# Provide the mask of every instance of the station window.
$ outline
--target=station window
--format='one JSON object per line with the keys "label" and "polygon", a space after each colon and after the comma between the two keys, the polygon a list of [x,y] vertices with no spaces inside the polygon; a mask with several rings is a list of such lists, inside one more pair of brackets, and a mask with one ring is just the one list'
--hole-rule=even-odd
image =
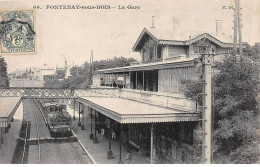
{"label": "station window", "polygon": [[146,59],[147,50],[144,48],[143,49],[143,56],[142,54],[143,58],[143,61],[147,60]]}
{"label": "station window", "polygon": [[194,45],[193,48],[193,52],[195,53],[199,53],[199,49],[198,45]]}
{"label": "station window", "polygon": [[161,46],[159,45],[157,45],[157,58],[160,59],[161,57]]}
{"label": "station window", "polygon": [[154,58],[154,47],[152,47],[154,46],[150,47],[150,60],[153,60]]}

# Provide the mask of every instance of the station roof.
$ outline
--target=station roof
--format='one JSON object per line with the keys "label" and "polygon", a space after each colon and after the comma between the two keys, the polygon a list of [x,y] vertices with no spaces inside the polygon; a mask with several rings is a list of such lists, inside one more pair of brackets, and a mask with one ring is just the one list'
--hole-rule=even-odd
{"label": "station roof", "polygon": [[0,127],[6,127],[11,120],[14,115],[16,111],[16,110],[20,104],[21,100],[21,97],[0,97]]}
{"label": "station roof", "polygon": [[154,28],[144,28],[133,47],[133,51],[139,51],[142,45],[143,45],[143,41],[146,37],[144,36],[148,35],[154,39],[157,43],[164,45],[189,45],[190,41],[189,39],[191,36],[191,43],[193,43],[201,39],[202,38],[206,38],[222,47],[232,48],[233,39],[230,37],[224,34],[217,36],[210,32],[194,31],[189,30],[185,30],[173,32],[173,30],[162,29]]}
{"label": "station roof", "polygon": [[151,70],[165,69],[170,68],[187,67],[194,66],[194,58],[187,58],[183,59],[173,60],[168,61],[158,62],[146,64],[140,64],[129,66],[114,68],[104,69],[95,71],[94,74],[110,73],[125,72],[134,71]]}
{"label": "station roof", "polygon": [[199,112],[190,112],[178,110],[174,110],[156,106],[138,102],[136,101],[119,98],[109,97],[80,97],[79,101],[86,104],[92,108],[105,115],[118,122],[123,124],[130,123],[148,123],[171,122],[194,121],[198,121],[199,117]]}

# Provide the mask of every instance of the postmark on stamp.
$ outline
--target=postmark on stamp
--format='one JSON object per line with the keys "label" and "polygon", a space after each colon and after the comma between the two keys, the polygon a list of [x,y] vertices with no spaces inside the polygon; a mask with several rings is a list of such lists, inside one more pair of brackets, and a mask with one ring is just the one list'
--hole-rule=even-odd
{"label": "postmark on stamp", "polygon": [[34,19],[34,11],[32,10],[24,10],[22,11],[0,11],[0,55],[6,55],[27,54],[31,54],[36,53],[36,45]]}

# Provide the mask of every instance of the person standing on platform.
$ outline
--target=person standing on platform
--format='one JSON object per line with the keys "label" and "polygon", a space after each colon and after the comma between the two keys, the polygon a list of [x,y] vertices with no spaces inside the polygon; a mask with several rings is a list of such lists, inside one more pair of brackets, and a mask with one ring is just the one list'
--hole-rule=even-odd
{"label": "person standing on platform", "polygon": [[112,130],[112,139],[115,139],[116,137],[116,135],[113,129]]}
{"label": "person standing on platform", "polygon": [[126,155],[127,164],[130,164],[131,160],[131,154],[130,150],[127,150],[127,157]]}
{"label": "person standing on platform", "polygon": [[105,133],[105,132],[104,128],[101,128],[101,141],[103,141],[103,137]]}

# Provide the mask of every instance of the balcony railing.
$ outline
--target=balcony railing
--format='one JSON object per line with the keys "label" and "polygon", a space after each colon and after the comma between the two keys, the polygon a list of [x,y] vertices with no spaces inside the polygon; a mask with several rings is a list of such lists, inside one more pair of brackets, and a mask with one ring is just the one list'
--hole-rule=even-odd
{"label": "balcony railing", "polygon": [[155,92],[138,90],[126,89],[122,89],[110,87],[95,87],[97,88],[85,89],[70,89],[38,88],[0,88],[0,97],[16,97],[39,98],[69,98],[67,99],[73,98],[93,96],[105,96],[112,97],[121,98],[129,100],[132,100],[148,104],[176,110],[191,112],[197,112],[196,101],[189,99],[185,98],[182,94],[174,94],[159,92]]}
{"label": "balcony railing", "polygon": [[164,60],[161,58],[152,60],[147,60],[140,62],[133,62],[132,61],[131,66],[136,65],[147,64],[152,63],[156,63],[161,62]]}
{"label": "balcony railing", "polygon": [[192,111],[197,111],[196,106],[196,101],[188,99],[181,95],[175,94],[163,93],[157,92],[145,91],[126,89],[121,89],[119,92],[119,97],[121,98],[133,100],[149,104],[163,107],[173,109],[179,110],[183,111],[183,110],[191,112]]}
{"label": "balcony railing", "polygon": [[98,87],[100,88],[92,88],[91,91],[92,92],[99,95],[103,95],[113,97],[124,98],[122,99],[132,100],[148,104],[162,107],[172,109],[183,111],[192,112],[196,112],[197,108],[196,101],[189,99],[185,98],[183,95],[179,94],[174,94],[159,92],[143,91],[139,90],[127,89],[107,88],[104,88]]}

